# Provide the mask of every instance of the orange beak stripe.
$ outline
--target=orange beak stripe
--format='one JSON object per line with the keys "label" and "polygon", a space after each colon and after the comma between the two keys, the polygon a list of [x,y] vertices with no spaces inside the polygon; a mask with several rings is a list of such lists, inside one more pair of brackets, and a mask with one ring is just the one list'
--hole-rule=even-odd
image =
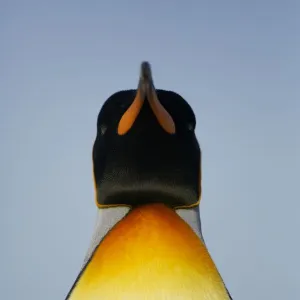
{"label": "orange beak stripe", "polygon": [[144,97],[142,97],[140,88],[139,90],[138,88],[136,96],[133,102],[123,115],[119,123],[118,128],[118,133],[119,135],[123,135],[127,133],[130,130],[134,123],[139,113],[140,112],[144,102]]}
{"label": "orange beak stripe", "polygon": [[148,94],[147,96],[150,106],[156,117],[158,121],[161,126],[167,133],[171,134],[175,134],[175,124],[172,118],[168,112],[167,112],[158,99],[156,92],[153,86],[148,90]]}
{"label": "orange beak stripe", "polygon": [[147,63],[142,63],[141,68],[140,80],[136,96],[133,102],[123,115],[119,123],[118,128],[118,134],[123,135],[127,133],[132,127],[144,103],[144,99],[147,97],[151,108],[157,119],[160,125],[167,133],[171,134],[175,134],[176,130],[174,121],[170,115],[162,105],[159,100],[156,93],[152,78],[150,65]]}

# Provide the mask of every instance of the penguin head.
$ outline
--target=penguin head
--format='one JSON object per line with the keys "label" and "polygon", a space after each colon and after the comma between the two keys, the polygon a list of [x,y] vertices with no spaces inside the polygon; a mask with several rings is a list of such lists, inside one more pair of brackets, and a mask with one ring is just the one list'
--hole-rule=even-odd
{"label": "penguin head", "polygon": [[191,207],[199,203],[201,192],[201,151],[195,134],[196,122],[195,115],[191,107],[185,99],[174,91],[168,91],[160,89],[155,89],[149,63],[142,63],[140,73],[138,88],[130,90],[120,91],[109,97],[105,102],[100,111],[97,122],[97,134],[93,149],[93,168],[96,193],[96,203],[98,207],[125,206],[133,206],[159,202],[174,208]]}

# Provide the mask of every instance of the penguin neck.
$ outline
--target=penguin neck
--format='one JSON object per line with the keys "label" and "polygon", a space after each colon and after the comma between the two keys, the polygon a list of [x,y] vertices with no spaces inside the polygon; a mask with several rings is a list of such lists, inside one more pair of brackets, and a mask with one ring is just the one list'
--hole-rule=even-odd
{"label": "penguin neck", "polygon": [[[96,237],[90,250],[92,254],[85,265],[71,295],[71,300],[88,299],[97,299],[105,296],[106,299],[140,299],[141,295],[147,294],[147,299],[178,299],[178,294],[183,299],[197,299],[220,300],[230,299],[221,277],[202,240],[198,209],[176,211],[162,204],[152,204],[137,207],[130,210],[125,208],[118,210],[118,218],[114,208],[101,212],[101,221],[96,223]],[[106,230],[99,231],[100,227],[104,225],[105,220],[109,220],[114,226],[106,225]]]}
{"label": "penguin neck", "polygon": [[[120,207],[97,208],[97,213],[93,232],[89,247],[86,254],[84,259],[83,266],[85,265],[93,253],[95,249],[101,241],[112,228],[121,220],[126,216],[131,209],[128,207],[122,206],[118,206]],[[201,227],[201,223],[199,210],[199,206],[194,206],[196,207],[185,209],[177,209],[175,210],[179,217],[183,219],[191,228],[202,241],[204,243]]]}

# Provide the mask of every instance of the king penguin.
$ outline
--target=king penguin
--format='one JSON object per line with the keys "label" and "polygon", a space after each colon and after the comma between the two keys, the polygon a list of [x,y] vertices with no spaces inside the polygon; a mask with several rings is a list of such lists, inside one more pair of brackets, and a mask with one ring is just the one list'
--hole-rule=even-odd
{"label": "king penguin", "polygon": [[149,62],[142,62],[139,81],[137,89],[122,91],[113,94],[103,105],[98,116],[97,125],[97,134],[93,148],[93,170],[95,189],[95,200],[97,207],[97,217],[94,233],[80,272],[66,298],[70,300],[221,300],[232,299],[208,251],[202,236],[199,209],[201,194],[201,150],[195,134],[196,118],[190,105],[178,93],[155,88]]}

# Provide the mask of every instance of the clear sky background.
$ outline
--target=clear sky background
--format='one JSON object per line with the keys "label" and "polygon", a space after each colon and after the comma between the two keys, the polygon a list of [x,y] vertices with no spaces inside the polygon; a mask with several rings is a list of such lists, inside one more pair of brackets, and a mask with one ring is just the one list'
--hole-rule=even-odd
{"label": "clear sky background", "polygon": [[64,299],[79,271],[92,234],[96,214],[92,177],[91,151],[96,132],[96,119],[103,102],[113,93],[121,89],[136,88],[140,61],[145,60],[151,61],[156,87],[177,91],[191,104],[197,116],[197,133],[203,152],[203,194],[201,212],[204,234],[209,250],[235,300],[296,299],[300,292],[299,190],[300,184],[300,0],[210,1],[9,1],[1,0],[0,5],[0,225],[1,243],[0,252],[0,298],[10,300],[20,299],[37,300]]}

